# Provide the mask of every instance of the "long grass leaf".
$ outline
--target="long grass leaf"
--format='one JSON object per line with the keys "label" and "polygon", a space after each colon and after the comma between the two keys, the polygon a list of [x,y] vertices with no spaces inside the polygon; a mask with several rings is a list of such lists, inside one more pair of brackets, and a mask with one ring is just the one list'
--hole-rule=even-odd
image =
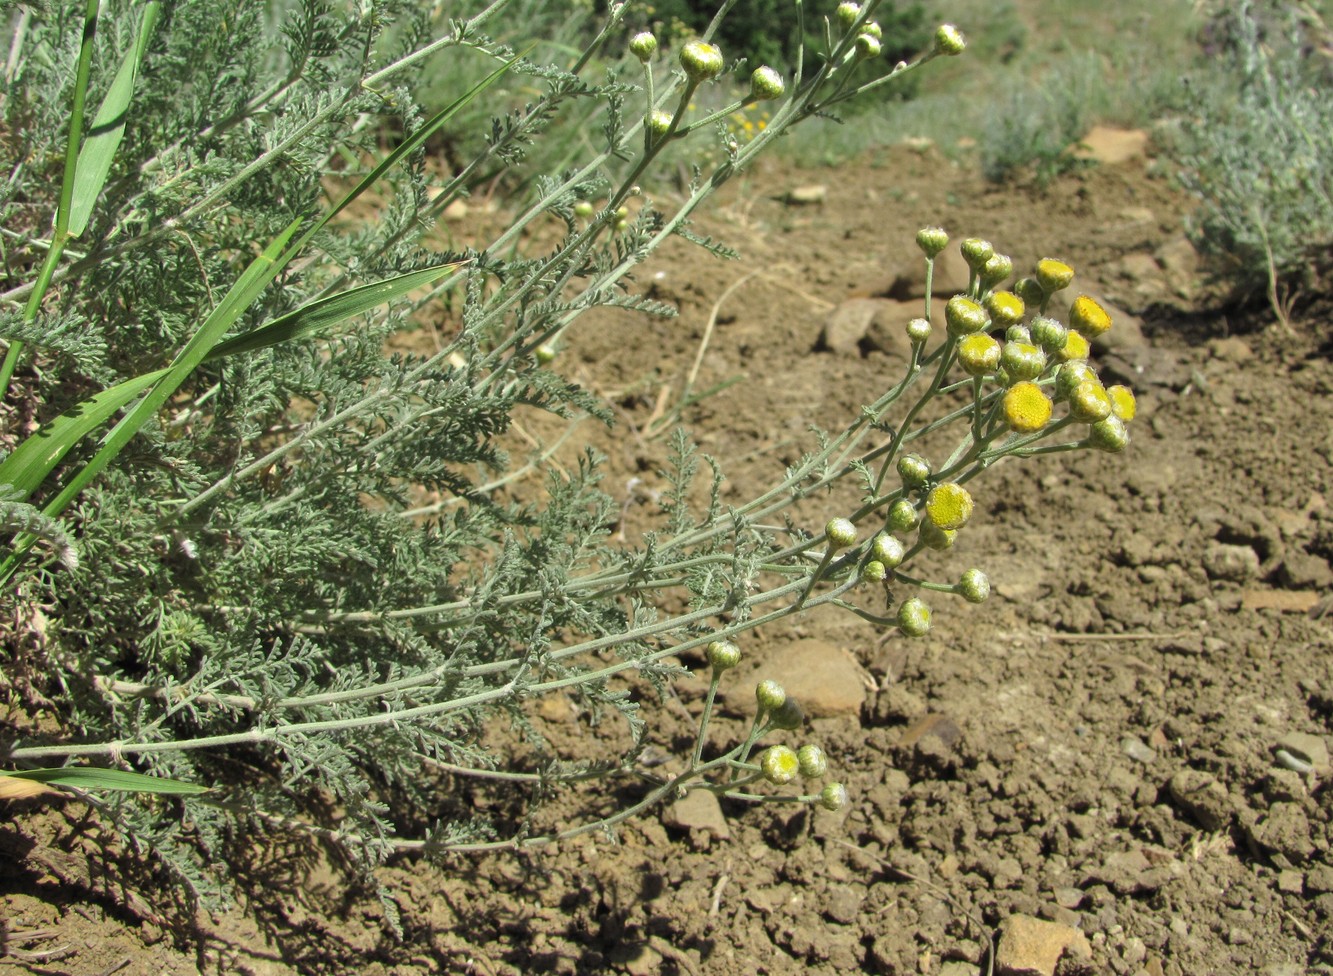
{"label": "long grass leaf", "polygon": [[191,783],[127,771],[92,767],[78,766],[16,771],[0,771],[0,776],[52,785],[71,787],[86,790],[109,790],[127,792],[178,795],[196,795],[208,792],[208,788]]}
{"label": "long grass leaf", "polygon": [[95,116],[88,136],[80,150],[74,183],[68,230],[71,237],[79,237],[87,227],[95,204],[105,184],[125,130],[136,79],[154,29],[160,17],[161,4],[154,0],[146,5],[136,43],[125,53],[114,79]]}

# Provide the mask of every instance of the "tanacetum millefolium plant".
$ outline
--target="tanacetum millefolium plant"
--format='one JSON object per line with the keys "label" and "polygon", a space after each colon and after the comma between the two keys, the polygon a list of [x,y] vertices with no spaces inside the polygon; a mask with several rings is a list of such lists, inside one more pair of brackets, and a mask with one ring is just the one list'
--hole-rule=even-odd
{"label": "tanacetum millefolium plant", "polygon": [[[832,603],[915,636],[926,633],[939,595],[985,601],[990,585],[980,568],[937,582],[910,574],[916,553],[949,547],[974,512],[972,480],[1000,457],[1125,446],[1133,395],[1101,384],[1087,360],[1088,338],[1110,326],[1100,305],[1080,296],[1059,321],[1054,303],[1073,271],[1051,259],[1006,291],[1012,263],[979,238],[963,244],[974,272],[969,290],[905,324],[913,354],[903,375],[754,499],[724,509],[717,465],[675,434],[659,528],[634,547],[609,538],[617,507],[598,487],[600,458],[547,466],[554,445],[513,458],[507,437],[517,408],[608,420],[608,405],[559,374],[558,348],[584,311],[600,306],[670,315],[635,292],[632,271],[672,235],[725,255],[727,248],[690,230],[690,215],[787,129],[965,45],[955,27],[941,27],[922,56],[878,72],[856,72],[882,52],[874,2],[801,15],[826,41],[785,66],[739,66],[711,41],[731,2],[702,36],[668,52],[652,33],[623,29],[627,7],[615,4],[578,53],[553,62],[493,39],[523,12],[501,0],[457,21],[419,2],[89,3],[15,8],[3,139],[14,168],[0,191],[6,257],[0,320],[5,427],[0,493],[7,543],[0,569],[10,609],[3,684],[16,701],[55,712],[60,730],[10,724],[0,758],[32,780],[119,790],[101,812],[206,896],[225,890],[225,839],[242,830],[303,830],[340,845],[368,869],[393,852],[436,854],[526,846],[614,824],[686,789],[836,809],[848,800],[819,744],[800,741],[799,691],[760,681],[750,731],[715,755],[706,736],[719,685],[740,659],[744,631],[808,608]],[[440,252],[427,231],[445,208],[503,168],[533,158],[569,124],[583,126],[578,156],[538,176],[498,236]],[[696,647],[713,676],[693,748],[666,777],[638,762],[655,718],[630,692],[644,681],[662,690]],[[623,747],[605,754],[563,754],[544,741],[529,709],[545,694],[575,694],[589,715],[623,719]],[[530,93],[520,108],[499,104],[474,157],[440,171],[425,156],[427,141],[512,87]],[[710,163],[674,203],[651,194],[662,152],[697,144]],[[860,484],[863,503],[810,527],[793,506],[848,478]],[[386,352],[388,338],[424,315],[451,323],[444,347],[428,355]],[[439,104],[419,104],[423,74],[442,59],[473,74]],[[553,827],[541,807],[553,789],[587,787],[584,821]],[[726,120],[762,101],[769,124],[741,145]],[[705,84],[735,89],[738,97],[713,112],[690,108]],[[929,278],[946,233],[927,228],[919,237]],[[163,785],[151,794],[140,779],[76,773],[88,766],[148,775]],[[501,492],[530,471],[545,472],[544,492]],[[606,782],[616,776],[637,798],[608,809]],[[544,248],[526,243],[538,224],[561,230]],[[699,476],[712,486],[700,511],[689,503]],[[180,800],[189,784],[211,788],[204,798]],[[951,452],[924,453],[952,430]]]}

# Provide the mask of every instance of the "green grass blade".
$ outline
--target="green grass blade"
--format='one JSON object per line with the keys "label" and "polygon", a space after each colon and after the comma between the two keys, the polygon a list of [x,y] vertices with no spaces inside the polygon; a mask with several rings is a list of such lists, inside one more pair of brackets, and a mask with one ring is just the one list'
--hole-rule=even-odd
{"label": "green grass blade", "polygon": [[363,286],[307,304],[248,333],[226,341],[215,347],[207,358],[211,360],[311,337],[325,331],[337,323],[364,313],[435,281],[461,266],[463,262],[451,262],[433,266]]}
{"label": "green grass blade", "polygon": [[125,792],[179,795],[196,795],[208,792],[208,788],[191,783],[127,771],[90,767],[64,767],[17,771],[0,771],[0,776],[29,780],[50,785],[63,786],[86,790],[109,790]]}
{"label": "green grass blade", "polygon": [[79,237],[87,227],[94,206],[105,184],[125,130],[136,79],[151,37],[161,13],[161,4],[155,0],[146,4],[136,44],[125,53],[116,75],[95,116],[88,136],[80,150],[74,182],[68,232],[71,237]]}

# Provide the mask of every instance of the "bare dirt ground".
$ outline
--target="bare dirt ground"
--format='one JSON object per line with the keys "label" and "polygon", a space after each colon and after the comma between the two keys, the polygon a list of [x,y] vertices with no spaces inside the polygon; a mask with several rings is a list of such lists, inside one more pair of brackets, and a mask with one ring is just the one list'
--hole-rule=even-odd
{"label": "bare dirt ground", "polygon": [[[597,834],[519,855],[456,858],[445,868],[396,860],[377,874],[402,920],[398,938],[380,900],[317,844],[280,836],[238,838],[235,857],[247,892],[233,910],[182,924],[172,893],[104,837],[77,802],[49,810],[12,804],[0,814],[0,964],[6,971],[59,974],[774,973],[976,974],[991,971],[990,940],[1038,974],[1067,946],[1061,971],[1128,974],[1333,973],[1333,801],[1327,752],[1333,730],[1333,616],[1319,615],[1333,587],[1333,514],[1325,498],[1333,465],[1333,320],[1318,302],[1292,334],[1219,305],[1182,233],[1188,203],[1142,158],[1068,174],[1047,187],[993,187],[936,153],[899,149],[829,171],[760,170],[729,188],[720,213],[701,227],[741,249],[741,261],[722,263],[683,245],[659,256],[638,282],[681,310],[678,319],[588,317],[568,338],[556,367],[612,398],[622,414],[617,432],[591,435],[609,455],[607,489],[624,499],[627,534],[645,514],[668,445],[644,434],[662,399],[691,368],[711,312],[725,293],[695,388],[745,378],[683,414],[704,450],[724,460],[729,501],[752,497],[810,443],[809,424],[837,428],[903,367],[894,284],[900,268],[918,265],[912,235],[925,223],[991,239],[1024,270],[1046,254],[1069,260],[1082,287],[1120,310],[1102,372],[1136,389],[1141,409],[1125,456],[1066,455],[998,466],[975,486],[979,514],[938,566],[947,577],[974,563],[991,575],[996,594],[982,606],[942,601],[929,637],[909,643],[848,615],[820,611],[751,636],[714,741],[741,729],[754,676],[769,673],[814,639],[862,676],[860,698],[810,721],[852,799],[840,814],[725,805],[720,824],[667,808],[626,824],[612,841]],[[678,754],[702,705],[700,682],[683,681],[670,702],[647,700],[663,755]],[[584,716],[560,702],[547,711],[556,744],[593,742]],[[790,204],[788,190],[823,184],[823,202]],[[587,812],[557,797],[543,815],[556,821]],[[1023,951],[1024,918],[1048,921]],[[822,523],[844,498],[804,511]]]}

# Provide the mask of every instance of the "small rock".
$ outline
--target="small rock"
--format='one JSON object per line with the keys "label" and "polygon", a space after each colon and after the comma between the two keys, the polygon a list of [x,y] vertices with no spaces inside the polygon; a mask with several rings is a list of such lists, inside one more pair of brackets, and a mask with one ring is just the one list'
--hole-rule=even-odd
{"label": "small rock", "polygon": [[1153,762],[1157,757],[1156,752],[1136,736],[1125,736],[1120,743],[1122,751],[1130,758],[1138,762],[1147,763]]}
{"label": "small rock", "polygon": [[1092,959],[1092,948],[1085,935],[1076,929],[1022,915],[1011,915],[1000,926],[1000,941],[996,956],[996,972],[1002,976],[1053,976],[1062,956],[1067,954],[1078,962],[1090,963]]}
{"label": "small rock", "polygon": [[1238,582],[1244,582],[1257,576],[1260,568],[1260,559],[1258,554],[1251,546],[1220,543],[1212,543],[1205,551],[1203,558],[1203,567],[1211,579]]}
{"label": "small rock", "polygon": [[1320,604],[1320,593],[1312,591],[1272,590],[1258,589],[1248,590],[1241,594],[1241,607],[1248,610],[1272,610],[1282,613],[1307,614]]}
{"label": "small rock", "polygon": [[1290,870],[1283,870],[1278,872],[1277,883],[1278,890],[1287,894],[1299,895],[1303,893],[1304,885],[1304,879],[1300,871]]}
{"label": "small rock", "polygon": [[[870,322],[860,343],[860,348],[870,351],[876,351],[905,360],[910,357],[912,344],[907,335],[906,327],[908,322],[922,315],[924,309],[919,301],[901,302],[889,299],[882,299]],[[935,336],[925,344],[927,350],[934,349]]]}
{"label": "small rock", "polygon": [[1093,161],[1106,165],[1115,165],[1142,161],[1146,156],[1148,133],[1140,129],[1124,129],[1096,124],[1091,130],[1082,137],[1071,153],[1076,159]]}
{"label": "small rock", "polygon": [[1286,553],[1279,571],[1282,584],[1289,589],[1298,590],[1327,590],[1333,588],[1333,569],[1327,560],[1303,550],[1299,549]]}
{"label": "small rock", "polygon": [[1083,879],[1082,886],[1086,887],[1092,884],[1104,884],[1120,895],[1134,895],[1150,893],[1163,887],[1174,875],[1172,863],[1155,867],[1143,850],[1135,849],[1108,855],[1100,867],[1093,870]]}
{"label": "small rock", "polygon": [[1299,804],[1294,802],[1279,802],[1273,804],[1267,815],[1258,821],[1249,831],[1252,840],[1258,845],[1278,852],[1293,862],[1298,863],[1306,861],[1314,851],[1309,820]]}
{"label": "small rock", "polygon": [[824,914],[833,921],[845,925],[850,925],[855,921],[859,913],[863,898],[851,888],[843,886],[834,886],[827,894],[824,901]]}
{"label": "small rock", "polygon": [[1131,967],[1135,966],[1145,960],[1147,956],[1147,947],[1143,940],[1136,937],[1130,937],[1125,940],[1121,954],[1122,959]]}
{"label": "small rock", "polygon": [[1174,804],[1206,831],[1217,831],[1223,829],[1231,820],[1231,805],[1225,788],[1209,773],[1198,770],[1186,769],[1176,773],[1168,783],[1168,792]]}
{"label": "small rock", "polygon": [[1214,357],[1236,365],[1242,365],[1250,361],[1253,357],[1253,351],[1249,344],[1239,337],[1230,336],[1211,340],[1208,344],[1209,351]]}
{"label": "small rock", "polygon": [[962,736],[961,730],[953,719],[943,714],[932,713],[924,716],[906,729],[895,746],[896,751],[906,754],[906,760],[925,764],[932,767],[944,769],[952,766],[956,761],[954,750]]}
{"label": "small rock", "polygon": [[1098,298],[1099,302],[1110,316],[1113,324],[1110,329],[1092,340],[1093,350],[1100,355],[1113,351],[1121,355],[1127,355],[1133,350],[1143,349],[1148,345],[1143,329],[1142,320],[1121,308],[1106,300]]}
{"label": "small rock", "polygon": [[1185,235],[1180,235],[1160,246],[1154,255],[1168,283],[1177,296],[1188,299],[1194,295],[1199,277],[1199,255],[1191,241]]}
{"label": "small rock", "polygon": [[845,300],[831,311],[824,322],[816,348],[844,355],[859,355],[861,342],[883,300],[859,297]]}
{"label": "small rock", "polygon": [[1327,864],[1319,864],[1312,867],[1308,872],[1305,879],[1305,888],[1313,894],[1320,894],[1333,892],[1333,865]]}
{"label": "small rock", "polygon": [[794,642],[782,648],[770,658],[760,677],[775,679],[800,703],[808,717],[821,718],[860,714],[867,694],[862,670],[853,657],[843,648],[826,641],[812,638]]}
{"label": "small rock", "polygon": [[820,184],[811,184],[792,188],[785,195],[785,203],[796,205],[809,205],[823,203],[827,196],[827,186]]}
{"label": "small rock", "polygon": [[1070,887],[1055,888],[1052,894],[1058,906],[1070,910],[1078,909],[1084,902],[1085,894],[1081,889]]}
{"label": "small rock", "polygon": [[1282,749],[1312,767],[1312,772],[1321,776],[1329,775],[1330,769],[1330,755],[1326,743],[1320,736],[1304,733],[1289,733],[1276,743],[1275,749]]}
{"label": "small rock", "polygon": [[714,839],[729,839],[731,835],[727,821],[722,811],[716,794],[708,790],[698,789],[688,793],[682,798],[675,801],[665,812],[663,818],[667,825],[678,829],[707,831]]}

